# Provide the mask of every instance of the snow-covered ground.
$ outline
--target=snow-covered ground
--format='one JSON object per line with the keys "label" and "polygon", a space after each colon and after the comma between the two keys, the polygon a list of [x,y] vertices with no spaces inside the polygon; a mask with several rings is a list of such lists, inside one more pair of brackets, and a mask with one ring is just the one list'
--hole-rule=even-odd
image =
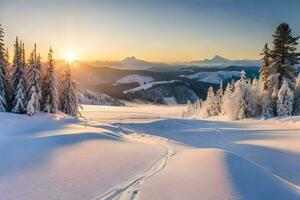
{"label": "snow-covered ground", "polygon": [[190,79],[195,79],[202,82],[212,83],[219,84],[224,80],[229,80],[238,77],[240,77],[241,73],[242,72],[236,71],[218,71],[214,72],[200,72],[190,75],[182,75],[182,77],[186,77]]}
{"label": "snow-covered ground", "polygon": [[125,76],[114,83],[117,85],[120,84],[137,83],[140,85],[143,85],[150,82],[154,81],[154,79],[150,76],[144,76],[136,74],[133,74]]}
{"label": "snow-covered ground", "polygon": [[142,85],[138,86],[138,87],[127,90],[122,93],[126,93],[124,94],[128,93],[134,93],[141,90],[146,90],[155,86],[165,84],[173,83],[178,82],[182,82],[177,80],[172,80],[170,81],[160,81],[152,82]]}
{"label": "snow-covered ground", "polygon": [[0,113],[1,120],[0,125],[0,189],[1,199],[123,199],[215,199],[244,199],[249,200],[256,199],[300,199],[300,122],[298,117],[271,120],[215,121],[188,120],[180,119],[183,107],[177,106],[133,105],[127,107],[93,106],[84,106],[83,114],[89,121],[76,121],[61,115],[49,116],[41,113],[31,118],[25,116]]}

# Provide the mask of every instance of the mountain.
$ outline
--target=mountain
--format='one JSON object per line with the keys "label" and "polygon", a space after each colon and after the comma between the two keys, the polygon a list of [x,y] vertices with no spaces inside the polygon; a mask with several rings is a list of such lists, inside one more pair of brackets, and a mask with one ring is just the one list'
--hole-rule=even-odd
{"label": "mountain", "polygon": [[213,59],[208,59],[196,61],[192,61],[186,64],[198,66],[205,67],[220,67],[237,66],[259,66],[261,62],[260,60],[252,60],[248,59],[242,60],[232,60],[224,58],[218,55],[217,55],[212,58]]}
{"label": "mountain", "polygon": [[132,56],[130,57],[128,57],[121,61],[121,65],[126,68],[129,69],[129,68],[140,69],[145,69],[153,66],[154,65],[150,62],[138,59],[136,57]]}

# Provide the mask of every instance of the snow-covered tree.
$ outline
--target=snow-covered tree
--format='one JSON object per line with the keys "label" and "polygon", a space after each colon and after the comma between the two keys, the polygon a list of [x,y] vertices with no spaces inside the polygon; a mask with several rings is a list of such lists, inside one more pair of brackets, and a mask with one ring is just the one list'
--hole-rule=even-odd
{"label": "snow-covered tree", "polygon": [[271,70],[269,66],[271,61],[271,53],[267,43],[266,43],[262,52],[263,53],[259,54],[263,56],[262,60],[263,60],[262,66],[261,64],[259,72],[260,72],[259,81],[259,92],[262,93],[263,93],[264,90],[267,90],[267,86],[266,82],[271,72]]}
{"label": "snow-covered tree", "polygon": [[262,95],[261,99],[260,103],[261,101],[262,117],[265,119],[267,119],[272,117],[275,116],[275,103],[271,97],[271,94],[266,90],[265,90]]}
{"label": "snow-covered tree", "polygon": [[40,110],[41,90],[41,70],[40,59],[37,55],[36,49],[36,45],[34,45],[34,50],[31,52],[30,57],[28,61],[27,82],[27,104],[26,111],[27,115],[33,115]]}
{"label": "snow-covered tree", "polygon": [[293,114],[296,115],[300,115],[300,74],[299,72],[297,79],[296,78],[296,83],[294,95],[294,99]]}
{"label": "snow-covered tree", "polygon": [[7,109],[7,74],[8,76],[7,67],[8,67],[7,64],[5,48],[4,43],[4,33],[0,23],[0,112],[5,112]]}
{"label": "snow-covered tree", "polygon": [[56,113],[58,109],[58,99],[57,84],[55,72],[53,56],[53,52],[51,48],[50,49],[48,55],[48,65],[47,67],[45,76],[43,80],[43,91],[42,110],[45,112],[52,113]]}
{"label": "snow-covered tree", "polygon": [[202,108],[203,102],[204,101],[200,98],[197,98],[196,102],[195,103],[195,107],[196,111],[198,111]]}
{"label": "snow-covered tree", "polygon": [[225,90],[222,100],[221,109],[221,113],[230,116],[232,115],[232,112],[231,105],[233,101],[232,99],[232,95],[234,90],[234,84],[231,84],[229,81],[228,83]]}
{"label": "snow-covered tree", "polygon": [[294,95],[290,88],[289,87],[287,80],[284,80],[282,85],[280,89],[278,94],[277,107],[277,112],[278,116],[290,116],[292,115],[294,99]]}
{"label": "snow-covered tree", "polygon": [[279,63],[278,64],[277,73],[279,73],[279,84],[280,82],[279,88],[283,83],[283,79],[285,79],[289,85],[289,87],[294,91],[295,77],[294,75],[295,69],[294,65],[299,63],[300,55],[300,53],[295,52],[297,51],[296,47],[298,44],[297,39],[298,41],[299,37],[293,37],[292,34],[291,30],[288,24],[286,23],[281,23],[277,28],[274,35],[272,36],[274,37],[273,44],[273,48],[271,52],[271,56],[275,62]]}
{"label": "snow-covered tree", "polygon": [[258,94],[259,94],[259,84],[257,79],[255,78],[257,77],[254,77],[251,83],[252,88],[255,93]]}
{"label": "snow-covered tree", "polygon": [[205,105],[204,107],[206,115],[206,117],[214,116],[218,115],[218,111],[217,106],[216,97],[214,92],[213,87],[209,87],[207,95],[207,98],[204,105]]}
{"label": "snow-covered tree", "polygon": [[185,112],[186,117],[191,117],[195,112],[194,106],[189,99],[187,103],[187,107],[186,114]]}
{"label": "snow-covered tree", "polygon": [[13,90],[12,99],[12,112],[17,113],[25,113],[26,111],[26,89],[25,70],[24,51],[23,44],[18,41],[17,37],[15,43],[14,49],[15,47],[13,63],[12,82],[12,92]]}
{"label": "snow-covered tree", "polygon": [[60,104],[61,111],[71,116],[76,117],[80,114],[78,108],[79,110],[80,103],[79,105],[78,93],[79,95],[78,88],[78,83],[74,80],[72,78],[70,66],[68,65],[64,76],[63,77],[61,85],[61,91]]}
{"label": "snow-covered tree", "polygon": [[219,115],[221,113],[221,109],[223,98],[224,93],[223,90],[223,85],[221,81],[220,87],[217,91],[215,96],[216,102],[216,108]]}
{"label": "snow-covered tree", "polygon": [[252,88],[251,84],[248,80],[244,71],[242,71],[241,75],[241,79],[237,81],[235,85],[235,89],[232,95],[232,101],[229,105],[232,111],[230,112],[232,113],[231,117],[234,119],[243,119],[248,117],[252,117],[256,116],[258,111],[257,106],[257,97],[255,93]]}

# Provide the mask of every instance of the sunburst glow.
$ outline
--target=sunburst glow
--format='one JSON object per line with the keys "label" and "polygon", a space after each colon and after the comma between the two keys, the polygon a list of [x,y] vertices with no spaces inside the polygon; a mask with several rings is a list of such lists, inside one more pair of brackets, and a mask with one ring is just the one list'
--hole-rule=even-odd
{"label": "sunburst glow", "polygon": [[65,60],[68,62],[73,62],[75,59],[75,55],[71,52],[67,52],[65,56]]}

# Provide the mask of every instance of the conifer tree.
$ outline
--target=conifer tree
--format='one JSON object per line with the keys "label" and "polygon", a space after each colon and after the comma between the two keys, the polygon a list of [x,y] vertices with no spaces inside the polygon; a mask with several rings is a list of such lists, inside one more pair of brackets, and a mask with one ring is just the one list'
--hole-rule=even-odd
{"label": "conifer tree", "polygon": [[200,98],[197,98],[196,102],[195,103],[195,107],[196,111],[198,111],[202,108],[203,102],[204,101]]}
{"label": "conifer tree", "polygon": [[206,110],[208,117],[213,116],[219,115],[218,114],[217,105],[216,101],[216,97],[214,92],[213,87],[210,86],[208,90],[207,97],[205,105],[206,106]]}
{"label": "conifer tree", "polygon": [[282,85],[280,89],[278,94],[277,107],[277,112],[278,116],[290,116],[292,115],[293,107],[294,96],[293,93],[289,87],[287,80],[284,80]]}
{"label": "conifer tree", "polygon": [[216,109],[219,115],[221,113],[221,109],[223,98],[224,93],[223,92],[223,84],[222,81],[218,90],[217,89],[216,98]]}
{"label": "conifer tree", "polygon": [[221,112],[223,114],[231,115],[232,108],[230,107],[232,102],[232,94],[234,90],[233,87],[235,86],[229,82],[228,83],[227,85],[222,99]]}
{"label": "conifer tree", "polygon": [[296,115],[300,115],[300,74],[299,72],[297,79],[296,78],[296,83],[294,95],[294,99],[293,114]]}
{"label": "conifer tree", "polygon": [[18,41],[18,37],[17,36],[15,43],[15,47],[13,63],[12,82],[12,88],[13,92],[12,97],[12,112],[17,113],[25,113],[26,109],[26,93],[25,66],[25,62],[23,59],[25,58],[24,53],[25,55],[24,46]]}
{"label": "conifer tree", "polygon": [[61,85],[61,94],[60,103],[61,111],[69,115],[74,117],[78,117],[79,112],[79,108],[78,89],[78,85],[76,81],[72,79],[71,70],[69,65],[68,63],[67,68],[65,74],[63,77]]}
{"label": "conifer tree", "polygon": [[295,70],[294,65],[299,63],[300,55],[300,53],[295,52],[297,51],[296,47],[298,44],[297,39],[298,41],[299,37],[293,37],[292,34],[291,30],[288,24],[286,23],[281,23],[277,28],[274,35],[273,46],[274,46],[271,52],[271,57],[272,57],[274,61],[279,63],[277,70],[277,73],[279,73],[279,77],[280,88],[283,81],[283,77],[285,78],[288,83],[291,89],[294,90],[295,79],[294,74]]}
{"label": "conifer tree", "polygon": [[256,95],[253,90],[251,84],[248,80],[244,71],[242,71],[240,80],[236,82],[235,86],[235,90],[232,96],[233,101],[229,104],[230,109],[232,109],[232,118],[235,119],[242,119],[248,117],[253,117],[257,115],[257,100]]}
{"label": "conifer tree", "polygon": [[271,97],[271,93],[270,95],[269,91],[265,90],[262,95],[261,99],[260,103],[261,101],[262,112],[261,110],[262,114],[262,118],[267,119],[272,117],[275,116],[275,108],[276,104],[275,103]]}
{"label": "conifer tree", "polygon": [[28,61],[27,82],[27,104],[26,111],[27,115],[33,115],[40,110],[41,89],[41,73],[40,69],[41,69],[39,58],[40,59],[37,55],[36,47],[36,43],[34,46],[34,50],[31,52],[30,57]]}
{"label": "conifer tree", "polygon": [[52,48],[50,48],[48,55],[48,65],[46,71],[45,77],[43,79],[43,91],[42,110],[45,112],[52,113],[56,113],[58,109],[58,100],[57,87],[57,83],[56,78],[54,65],[53,54]]}
{"label": "conifer tree", "polygon": [[261,55],[264,57],[262,58],[263,62],[260,68],[259,73],[260,73],[259,80],[260,92],[263,93],[263,91],[268,89],[267,86],[267,80],[270,75],[271,71],[271,69],[269,65],[271,64],[271,50],[269,48],[267,43],[266,43],[262,52],[260,55]]}
{"label": "conifer tree", "polygon": [[7,111],[7,72],[7,65],[6,54],[4,44],[4,33],[0,23],[0,112],[4,112]]}

